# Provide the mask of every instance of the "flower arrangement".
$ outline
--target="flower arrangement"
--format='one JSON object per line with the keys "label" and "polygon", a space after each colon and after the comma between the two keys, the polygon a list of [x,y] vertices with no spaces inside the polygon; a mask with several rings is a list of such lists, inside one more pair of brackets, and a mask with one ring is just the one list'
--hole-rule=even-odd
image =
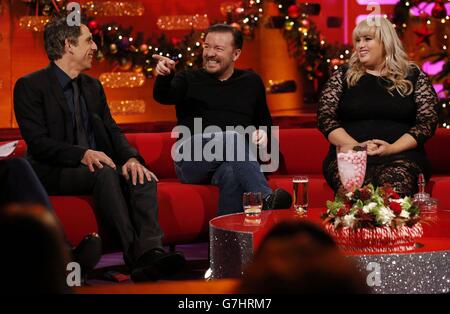
{"label": "flower arrangement", "polygon": [[419,212],[419,208],[413,202],[411,197],[400,197],[393,188],[388,185],[375,188],[372,183],[352,192],[337,194],[334,201],[327,201],[327,211],[321,216],[325,223],[332,224],[336,230],[342,227],[347,227],[355,229],[362,228],[389,227],[395,228],[402,226],[411,227],[420,221]]}

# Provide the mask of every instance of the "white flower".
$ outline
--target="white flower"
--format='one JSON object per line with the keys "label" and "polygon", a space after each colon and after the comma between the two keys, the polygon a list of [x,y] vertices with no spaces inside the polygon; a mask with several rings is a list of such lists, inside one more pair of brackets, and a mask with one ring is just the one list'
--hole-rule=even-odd
{"label": "white flower", "polygon": [[383,207],[380,208],[378,217],[377,218],[378,222],[379,222],[383,225],[388,225],[390,224],[392,219],[395,217],[394,213],[390,209],[383,206]]}
{"label": "white flower", "polygon": [[341,221],[342,220],[338,217],[336,217],[334,223],[334,228],[336,228],[340,225]]}
{"label": "white flower", "polygon": [[353,214],[348,214],[344,216],[343,219],[344,226],[353,228],[354,224],[355,224],[355,220],[356,220]]}
{"label": "white flower", "polygon": [[373,202],[370,202],[370,203],[366,205],[362,208],[363,212],[367,214],[368,213],[374,208],[377,206],[377,203]]}
{"label": "white flower", "polygon": [[402,210],[399,216],[403,218],[408,219],[410,218],[410,212],[406,211],[407,210]]}
{"label": "white flower", "polygon": [[351,199],[353,196],[353,192],[349,191],[351,192],[349,192],[346,194],[345,194],[348,199]]}
{"label": "white flower", "polygon": [[398,199],[391,199],[390,202],[400,203],[398,204],[403,205],[406,201],[406,199],[405,198],[402,198]]}

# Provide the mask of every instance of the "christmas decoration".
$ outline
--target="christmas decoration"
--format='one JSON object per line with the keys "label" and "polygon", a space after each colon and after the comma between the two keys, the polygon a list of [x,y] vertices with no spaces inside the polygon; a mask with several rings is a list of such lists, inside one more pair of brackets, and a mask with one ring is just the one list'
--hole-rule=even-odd
{"label": "christmas decoration", "polygon": [[20,18],[19,21],[19,26],[20,28],[36,32],[42,32],[52,16],[61,12],[61,10],[65,10],[66,0],[22,0],[22,2],[28,6],[29,10],[29,14]]}
{"label": "christmas decoration", "polygon": [[[281,14],[280,18],[284,18],[283,32],[288,44],[288,48],[291,55],[296,58],[299,69],[303,74],[306,79],[312,83],[312,90],[310,94],[317,95],[322,86],[329,77],[330,70],[332,71],[349,59],[351,47],[343,45],[332,45],[328,43],[324,37],[318,30],[314,22],[309,18],[309,14],[317,15],[321,7],[310,3],[303,3],[299,4],[294,0],[275,0]],[[278,24],[275,19],[271,19],[271,24]],[[316,96],[308,101],[317,102]]]}
{"label": "christmas decoration", "polygon": [[97,16],[101,17],[108,16],[142,16],[145,12],[145,8],[143,4],[137,1],[90,1],[82,5],[85,14],[89,16]]}
{"label": "christmas decoration", "polygon": [[30,30],[36,32],[42,32],[44,29],[46,24],[49,22],[50,18],[49,16],[24,16],[19,19],[19,27],[23,29]]}
{"label": "christmas decoration", "polygon": [[[110,72],[108,73],[102,73],[99,78],[99,79],[103,86],[110,88],[131,88],[140,87],[144,85],[145,81],[145,77],[142,73],[126,72]],[[126,67],[128,68],[124,70],[128,70],[130,68]]]}
{"label": "christmas decoration", "polygon": [[396,191],[388,185],[376,188],[370,184],[347,194],[338,193],[333,201],[327,201],[327,211],[321,216],[325,224],[325,228],[335,239],[341,248],[352,251],[368,251],[377,252],[398,250],[405,251],[413,249],[415,241],[424,235],[420,220],[421,220],[419,207],[413,201],[411,197],[400,198]]}
{"label": "christmas decoration", "polygon": [[188,15],[181,15],[161,16],[158,18],[157,23],[158,28],[162,30],[183,30],[198,29],[202,30],[208,28],[209,24],[209,20],[207,14],[199,15],[201,14],[196,14],[192,16]]}
{"label": "christmas decoration", "polygon": [[424,24],[422,28],[414,30],[414,32],[418,37],[416,43],[418,45],[425,43],[429,46],[431,45],[430,40],[430,38],[433,34],[433,32],[429,30],[428,29],[426,24]]}
{"label": "christmas decoration", "polygon": [[435,18],[441,19],[446,17],[447,16],[447,12],[445,7],[444,5],[444,1],[442,0],[439,0],[435,1],[435,4],[432,10],[432,16]]}
{"label": "christmas decoration", "polygon": [[113,100],[108,103],[112,114],[130,115],[133,114],[141,114],[145,113],[146,109],[146,102],[143,100]]}
{"label": "christmas decoration", "polygon": [[[400,0],[395,7],[392,21],[395,25],[398,33],[402,37],[410,25],[417,22],[421,23],[421,28],[412,30],[417,37],[416,42],[417,50],[409,53],[424,64],[424,67],[429,67],[430,64],[442,64],[440,71],[429,73],[433,82],[438,89],[440,98],[438,107],[439,111],[439,127],[450,128],[450,117],[448,108],[450,104],[450,87],[448,83],[450,72],[450,64],[448,52],[448,33],[449,17],[445,6],[449,1],[437,0],[426,0],[416,1]],[[429,9],[433,3],[431,11]]]}

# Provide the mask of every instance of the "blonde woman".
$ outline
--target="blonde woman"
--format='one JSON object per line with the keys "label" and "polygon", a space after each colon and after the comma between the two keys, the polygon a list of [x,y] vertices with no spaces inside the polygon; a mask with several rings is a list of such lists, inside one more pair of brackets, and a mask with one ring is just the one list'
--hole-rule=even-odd
{"label": "blonde woman", "polygon": [[330,143],[330,149],[323,163],[324,176],[335,192],[341,187],[337,166],[335,149],[337,145],[364,143],[368,146],[368,162],[364,184],[372,183],[378,186],[388,182],[402,195],[413,195],[417,188],[417,176],[423,172],[428,180],[431,170],[423,146],[426,140],[433,136],[437,123],[437,96],[428,77],[410,61],[391,23],[387,19],[381,18],[374,21],[365,20],[359,23],[353,31],[353,43],[355,48],[348,65],[341,66],[328,81],[320,97],[318,111],[318,127]]}

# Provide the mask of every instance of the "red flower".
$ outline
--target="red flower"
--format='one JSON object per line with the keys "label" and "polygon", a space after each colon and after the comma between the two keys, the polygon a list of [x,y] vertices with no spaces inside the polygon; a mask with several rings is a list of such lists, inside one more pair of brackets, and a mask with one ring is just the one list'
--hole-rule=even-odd
{"label": "red flower", "polygon": [[389,205],[390,209],[393,211],[396,216],[397,216],[402,212],[402,208],[400,203],[396,202],[390,202]]}
{"label": "red flower", "polygon": [[344,204],[345,207],[348,212],[352,207],[353,205],[351,201],[346,201]]}
{"label": "red flower", "polygon": [[400,197],[395,191],[394,189],[390,188],[386,188],[385,190],[385,194],[386,198],[397,199],[401,198]]}
{"label": "red flower", "polygon": [[359,198],[363,201],[369,200],[371,197],[371,192],[366,189],[360,189],[359,191],[360,195],[359,193]]}
{"label": "red flower", "polygon": [[349,212],[349,208],[347,208],[346,204],[345,206],[340,208],[337,213],[337,216],[340,217],[344,216],[345,215]]}

